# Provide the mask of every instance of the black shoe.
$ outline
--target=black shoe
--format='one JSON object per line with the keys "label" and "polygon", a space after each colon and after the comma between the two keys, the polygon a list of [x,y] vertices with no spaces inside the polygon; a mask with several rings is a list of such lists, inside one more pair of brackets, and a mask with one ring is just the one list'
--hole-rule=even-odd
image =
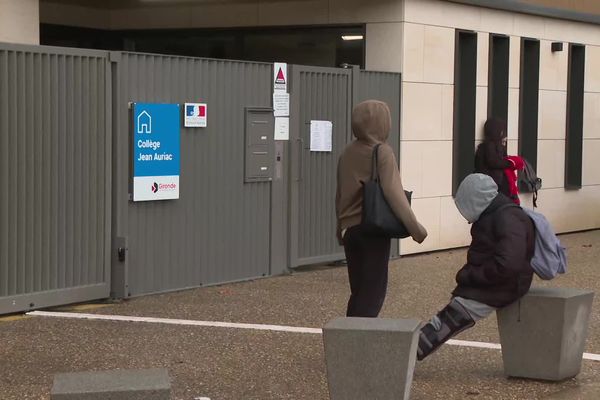
{"label": "black shoe", "polygon": [[436,330],[432,324],[428,323],[421,328],[418,347],[417,358],[420,362],[429,355],[438,349],[441,345],[454,336],[467,329],[475,325],[475,323],[464,307],[455,301],[452,301],[443,309],[437,315],[440,320],[442,325],[440,329]]}

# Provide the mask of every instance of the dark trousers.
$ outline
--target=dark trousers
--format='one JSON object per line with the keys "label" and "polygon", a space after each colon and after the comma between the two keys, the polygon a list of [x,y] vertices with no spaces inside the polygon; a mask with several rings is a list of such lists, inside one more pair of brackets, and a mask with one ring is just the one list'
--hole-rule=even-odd
{"label": "dark trousers", "polygon": [[384,237],[376,237],[365,234],[359,224],[350,228],[346,231],[343,239],[351,291],[351,295],[348,302],[347,317],[377,317],[383,305],[387,291],[388,265],[391,239]]}

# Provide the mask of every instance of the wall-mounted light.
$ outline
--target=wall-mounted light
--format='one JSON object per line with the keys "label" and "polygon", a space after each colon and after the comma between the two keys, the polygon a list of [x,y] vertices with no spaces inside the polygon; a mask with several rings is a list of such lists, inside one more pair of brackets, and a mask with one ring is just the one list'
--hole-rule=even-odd
{"label": "wall-mounted light", "polygon": [[563,51],[563,43],[561,42],[553,42],[551,45],[551,51],[554,52],[559,52]]}
{"label": "wall-mounted light", "polygon": [[343,40],[348,41],[359,40],[363,40],[363,35],[343,35],[342,38]]}

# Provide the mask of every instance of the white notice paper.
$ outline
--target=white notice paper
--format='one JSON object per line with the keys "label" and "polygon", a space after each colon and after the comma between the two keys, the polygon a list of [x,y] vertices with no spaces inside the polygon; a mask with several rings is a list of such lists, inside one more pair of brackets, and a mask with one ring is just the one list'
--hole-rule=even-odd
{"label": "white notice paper", "polygon": [[274,140],[289,140],[289,118],[287,117],[276,117],[275,120],[275,125]]}
{"label": "white notice paper", "polygon": [[310,151],[319,152],[332,152],[332,131],[333,125],[331,121],[310,120]]}
{"label": "white notice paper", "polygon": [[289,116],[289,93],[284,92],[280,91],[276,91],[273,95],[273,108],[275,117],[285,117]]}

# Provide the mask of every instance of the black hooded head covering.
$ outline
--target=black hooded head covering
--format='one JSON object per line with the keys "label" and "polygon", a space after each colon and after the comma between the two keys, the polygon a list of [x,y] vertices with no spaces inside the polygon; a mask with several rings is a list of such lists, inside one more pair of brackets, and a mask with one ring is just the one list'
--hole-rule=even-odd
{"label": "black hooded head covering", "polygon": [[496,143],[501,143],[503,139],[507,136],[507,128],[506,123],[502,120],[492,117],[487,120],[484,126],[484,135],[485,141],[488,141]]}

